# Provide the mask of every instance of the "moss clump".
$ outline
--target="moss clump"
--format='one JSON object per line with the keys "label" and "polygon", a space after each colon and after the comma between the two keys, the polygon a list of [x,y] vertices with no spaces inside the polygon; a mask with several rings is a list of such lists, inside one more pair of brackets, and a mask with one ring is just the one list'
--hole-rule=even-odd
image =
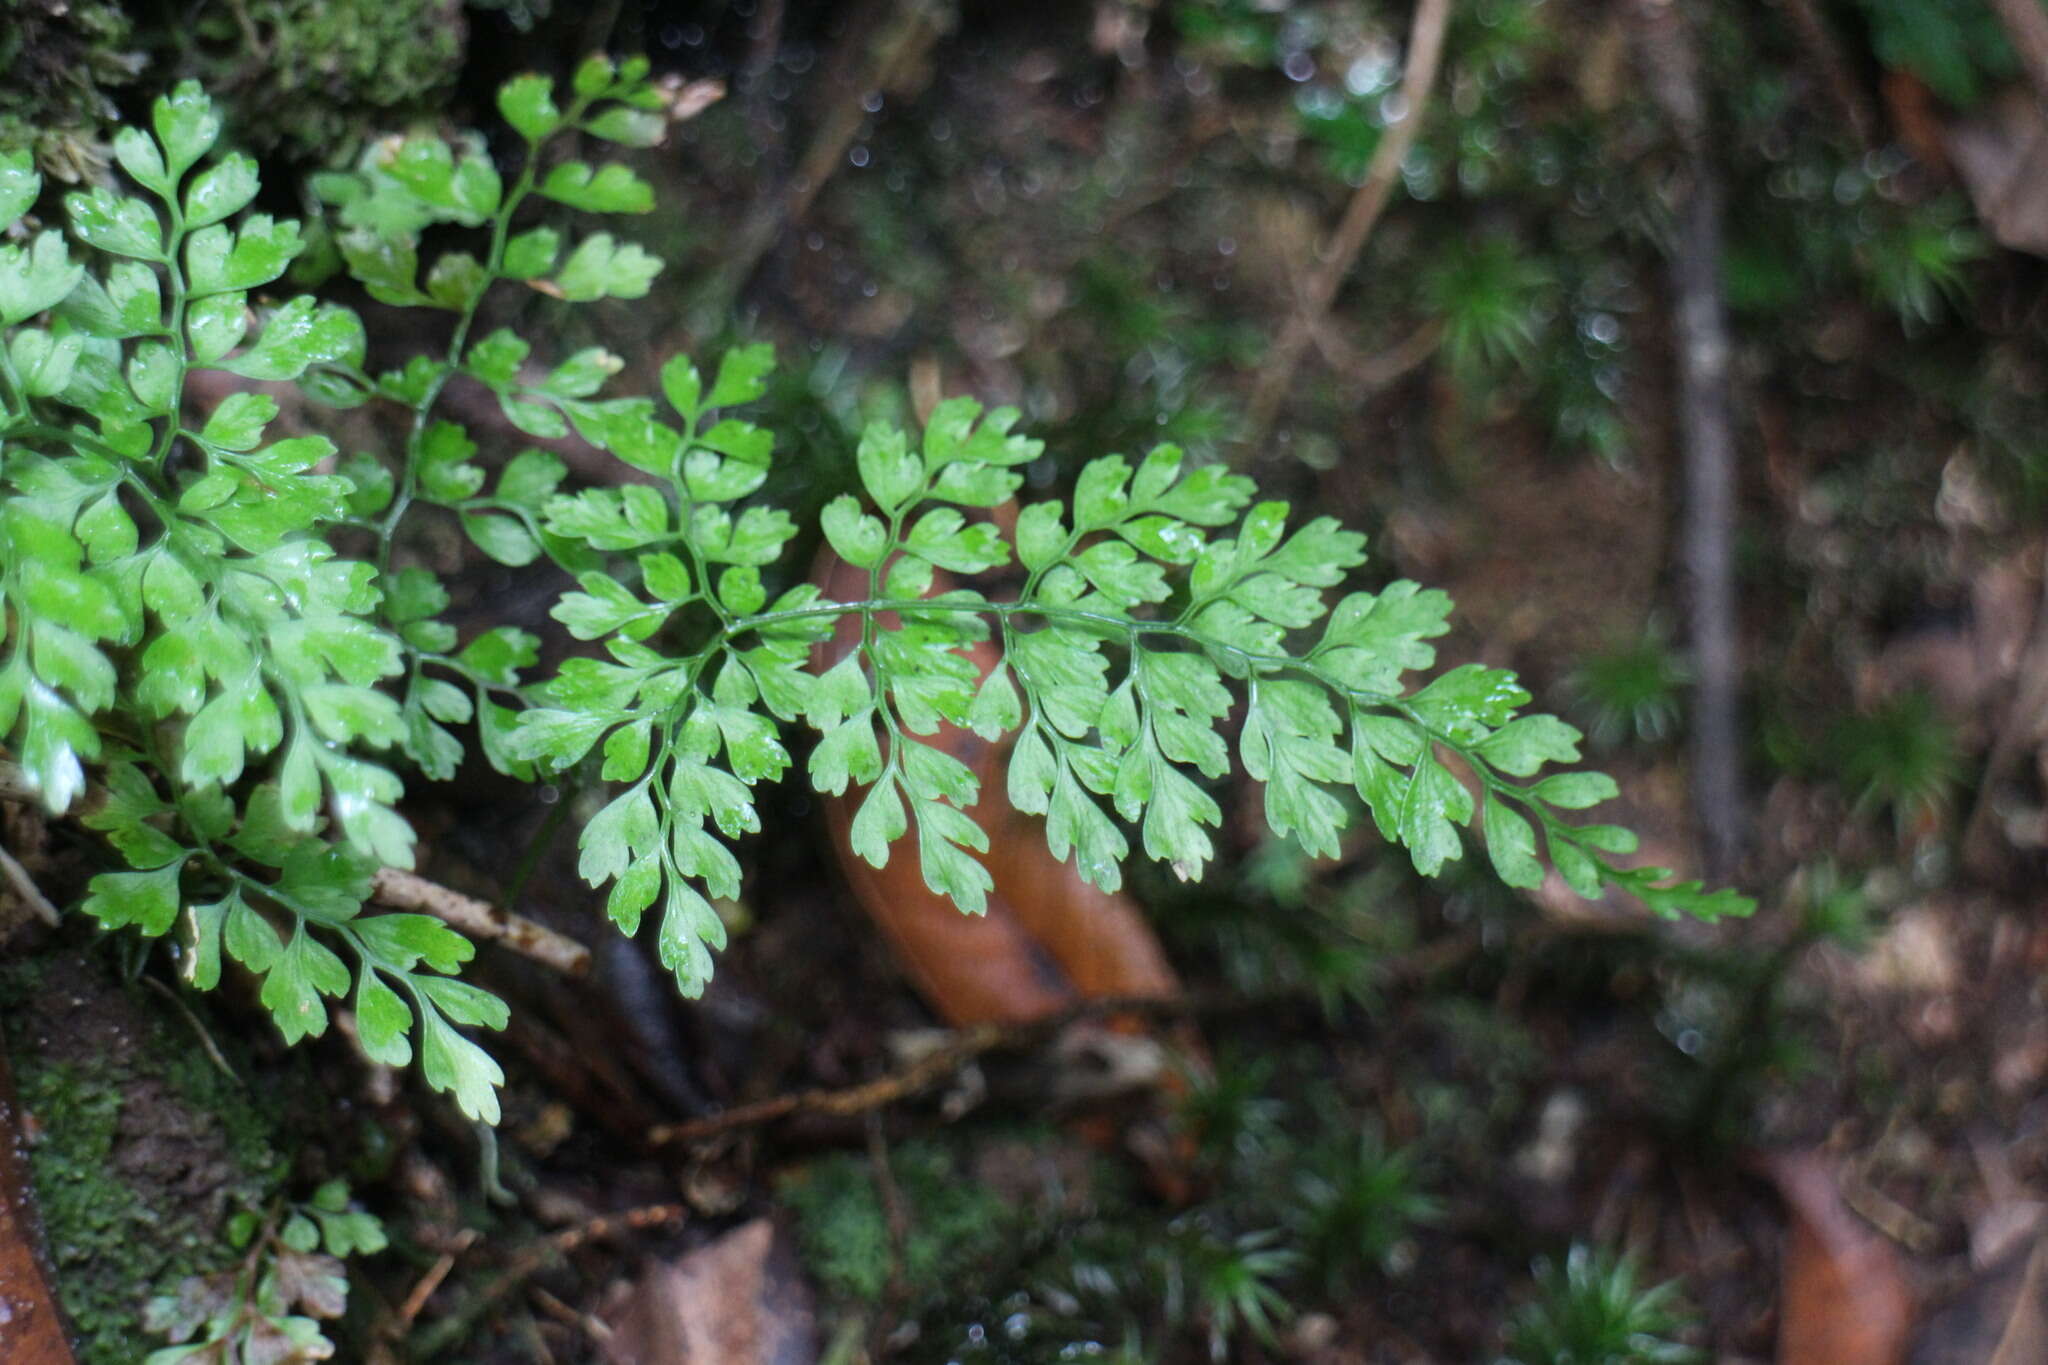
{"label": "moss clump", "polygon": [[[944,1146],[914,1141],[893,1152],[889,1165],[901,1197],[906,1226],[902,1252],[902,1279],[914,1302],[941,1294],[964,1270],[1003,1247],[1018,1218],[1009,1204],[979,1181],[965,1176]],[[807,1164],[782,1182],[777,1193],[797,1212],[805,1260],[829,1293],[840,1298],[873,1304],[880,1301],[890,1282],[894,1257],[887,1210],[868,1158],[840,1152]]]}
{"label": "moss clump", "polygon": [[117,114],[108,92],[132,82],[146,61],[137,46],[131,18],[115,0],[0,0],[0,93],[0,149],[31,148],[43,170],[59,181],[74,183],[107,162],[106,131]]}
{"label": "moss clump", "polygon": [[195,46],[184,65],[229,106],[233,137],[247,147],[331,165],[349,158],[365,137],[437,105],[458,76],[467,32],[459,0],[244,0],[234,7],[211,6],[197,27]]}
{"label": "moss clump", "polygon": [[217,1271],[235,1258],[220,1232],[229,1211],[270,1203],[290,1167],[277,1136],[279,1112],[216,1069],[195,1044],[191,1023],[158,999],[117,983],[94,958],[74,950],[59,950],[41,959],[0,968],[0,1004],[21,1107],[36,1123],[28,1161],[60,1300],[75,1326],[80,1365],[131,1365],[142,1356],[141,1307],[152,1294],[172,1292],[185,1276]]}
{"label": "moss clump", "polygon": [[220,99],[230,120],[232,140],[253,150],[322,165],[350,160],[365,137],[437,109],[456,82],[465,49],[466,25],[460,0],[249,0],[193,7],[153,0],[0,0],[0,149],[30,147],[53,180],[68,183],[97,178],[109,161],[110,138],[120,119],[114,96],[135,107],[184,76],[199,77]]}

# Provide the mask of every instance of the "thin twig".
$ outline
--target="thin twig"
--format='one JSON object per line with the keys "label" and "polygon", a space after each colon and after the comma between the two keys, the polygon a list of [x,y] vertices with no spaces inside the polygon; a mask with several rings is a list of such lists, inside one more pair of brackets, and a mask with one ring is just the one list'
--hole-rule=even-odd
{"label": "thin twig", "polygon": [[481,1234],[474,1228],[464,1228],[450,1248],[442,1253],[431,1267],[422,1275],[400,1307],[398,1314],[398,1326],[401,1333],[415,1321],[427,1302],[453,1269],[460,1255],[481,1238]]}
{"label": "thin twig", "polygon": [[803,1113],[844,1117],[861,1116],[909,1097],[946,1078],[990,1052],[1023,1050],[1082,1021],[1121,1017],[1175,1018],[1192,1015],[1270,1010],[1280,1003],[1275,997],[1203,992],[1161,997],[1100,997],[1035,1019],[1005,1023],[981,1023],[962,1028],[914,1061],[872,1080],[848,1087],[788,1092],[702,1118],[652,1128],[646,1138],[652,1148],[693,1143]]}
{"label": "thin twig", "polygon": [[1402,164],[1418,133],[1440,61],[1451,0],[1418,0],[1410,30],[1407,64],[1399,96],[1404,114],[1381,136],[1364,180],[1353,194],[1341,222],[1320,254],[1321,268],[1311,275],[1298,310],[1285,326],[1255,380],[1247,417],[1246,443],[1255,447],[1269,430],[1301,360],[1389,200]]}
{"label": "thin twig", "polygon": [[143,975],[141,979],[158,992],[182,1015],[199,1039],[202,1049],[220,1072],[238,1087],[243,1084],[242,1078],[235,1072],[197,1016],[185,1003],[172,987],[152,976]]}
{"label": "thin twig", "polygon": [[[371,894],[386,906],[432,914],[473,937],[497,942],[570,977],[580,977],[589,971],[589,951],[584,945],[534,922],[401,869],[383,868],[377,874]],[[36,805],[41,797],[19,764],[0,759],[0,801]],[[106,791],[90,785],[68,814],[86,815],[105,802]],[[0,862],[0,874],[14,879],[6,860]]]}
{"label": "thin twig", "polygon": [[26,870],[4,845],[0,843],[0,873],[28,908],[53,928],[60,923],[59,912],[43,893]]}
{"label": "thin twig", "polygon": [[464,1338],[491,1308],[550,1264],[587,1243],[685,1221],[690,1211],[682,1204],[659,1204],[596,1217],[569,1229],[561,1230],[525,1248],[511,1259],[505,1270],[459,1309],[419,1333],[413,1344],[414,1357],[425,1361]]}
{"label": "thin twig", "polygon": [[1441,344],[1444,333],[1442,318],[1427,318],[1406,337],[1384,350],[1371,356],[1362,355],[1344,339],[1340,331],[1326,319],[1314,329],[1313,343],[1332,370],[1342,375],[1355,393],[1369,393],[1392,385],[1426,363]]}
{"label": "thin twig", "polygon": [[388,867],[378,870],[371,893],[377,901],[392,908],[421,911],[432,915],[474,938],[495,941],[567,976],[582,977],[591,965],[588,947],[522,916],[451,889],[407,871]]}
{"label": "thin twig", "polygon": [[735,1107],[713,1116],[653,1128],[648,1135],[648,1144],[657,1147],[699,1141],[739,1129],[762,1125],[798,1113],[850,1116],[865,1113],[911,1095],[948,1076],[987,1052],[1014,1040],[1022,1029],[1035,1027],[980,1024],[964,1030],[913,1063],[868,1082],[850,1087],[791,1092]]}
{"label": "thin twig", "polygon": [[1687,172],[1669,268],[1675,304],[1681,429],[1686,494],[1684,547],[1695,689],[1690,745],[1692,795],[1708,872],[1727,877],[1740,859],[1745,833],[1741,784],[1739,710],[1740,658],[1733,551],[1736,515],[1735,453],[1728,390],[1732,346],[1720,281],[1722,254],[1722,193],[1710,146],[1707,106],[1697,50],[1684,12],[1670,0],[1636,0],[1639,34],[1650,92],[1673,126]]}
{"label": "thin twig", "polygon": [[[1093,997],[1039,1018],[1003,1023],[980,1023],[960,1029],[912,1062],[872,1080],[848,1087],[787,1092],[698,1119],[655,1127],[647,1132],[647,1145],[657,1148],[698,1142],[796,1115],[861,1116],[917,1093],[992,1052],[1023,1051],[1080,1022],[1123,1018],[1174,1019],[1194,1016],[1263,1013],[1304,1003],[1297,995],[1201,991],[1168,996]],[[1459,935],[1382,961],[1385,980],[1422,980],[1463,960],[1481,945],[1477,936]]]}
{"label": "thin twig", "polygon": [[528,1295],[549,1315],[570,1328],[581,1332],[587,1337],[601,1346],[610,1341],[613,1334],[608,1324],[590,1314],[580,1312],[538,1284],[528,1286]]}

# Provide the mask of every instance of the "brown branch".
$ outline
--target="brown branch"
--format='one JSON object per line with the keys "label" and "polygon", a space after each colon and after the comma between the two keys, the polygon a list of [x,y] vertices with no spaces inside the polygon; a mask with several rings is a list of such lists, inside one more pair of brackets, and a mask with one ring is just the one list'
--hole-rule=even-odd
{"label": "brown branch", "polygon": [[584,944],[500,907],[453,890],[408,871],[387,867],[379,869],[373,882],[372,897],[390,908],[420,911],[434,916],[474,938],[499,942],[506,947],[567,976],[581,977],[589,971],[590,951]]}
{"label": "brown branch", "polygon": [[647,1134],[648,1145],[658,1147],[695,1142],[740,1129],[762,1125],[798,1113],[852,1116],[869,1112],[916,1093],[963,1068],[978,1057],[1013,1039],[1024,1026],[981,1024],[957,1032],[953,1038],[911,1064],[866,1083],[844,1088],[790,1092],[742,1105],[708,1117],[656,1127]]}
{"label": "brown branch", "polygon": [[[1033,1019],[1006,1023],[980,1023],[960,1029],[914,1061],[874,1079],[848,1087],[787,1092],[698,1119],[656,1127],[647,1132],[647,1145],[656,1148],[700,1141],[800,1114],[857,1117],[915,1094],[992,1052],[1022,1051],[1082,1021],[1129,1018],[1166,1019],[1272,1011],[1300,1003],[1299,996],[1205,991],[1164,996],[1095,997]],[[1381,961],[1383,979],[1407,982],[1424,980],[1463,961],[1481,946],[1477,935],[1457,935]]]}
{"label": "brown branch", "polygon": [[28,872],[4,845],[0,845],[0,874],[28,908],[47,924],[54,927],[60,923],[59,913],[40,889]]}
{"label": "brown branch", "polygon": [[1270,1010],[1285,1001],[1280,997],[1204,992],[1167,996],[1097,997],[1033,1019],[1007,1023],[978,1023],[959,1030],[916,1060],[874,1079],[848,1087],[789,1092],[731,1108],[721,1113],[652,1129],[647,1136],[648,1145],[656,1148],[697,1142],[803,1113],[843,1117],[861,1116],[922,1091],[991,1052],[1020,1050],[1036,1045],[1072,1025],[1089,1020],[1127,1018],[1177,1018],[1193,1015]]}
{"label": "brown branch", "polygon": [[[442,886],[408,871],[384,867],[375,875],[372,896],[389,907],[428,913],[475,938],[493,941],[568,976],[580,977],[589,971],[589,951],[584,945],[523,917]],[[40,804],[40,795],[18,763],[0,759],[0,801],[21,804]],[[86,815],[106,801],[105,790],[89,786],[68,814]],[[0,864],[0,876],[7,876],[4,864]]]}
{"label": "brown branch", "polygon": [[[690,1215],[686,1206],[671,1203],[647,1206],[593,1218],[576,1226],[553,1233],[515,1254],[503,1272],[453,1313],[419,1332],[412,1343],[415,1359],[426,1360],[468,1336],[473,1327],[499,1302],[559,1258],[592,1241],[607,1240],[629,1232],[643,1231],[682,1222]],[[456,1249],[457,1254],[475,1243],[473,1238]],[[443,1257],[452,1267],[453,1255]]]}
{"label": "brown branch", "polygon": [[1376,148],[1365,178],[1353,194],[1341,221],[1320,254],[1321,268],[1311,274],[1297,313],[1289,320],[1256,377],[1247,417],[1246,444],[1256,446],[1269,430],[1298,365],[1390,199],[1401,166],[1418,133],[1440,62],[1451,0],[1418,0],[1411,25],[1407,62],[1400,93],[1404,116],[1387,129]]}
{"label": "brown branch", "polygon": [[1673,126],[1685,172],[1669,269],[1674,300],[1681,439],[1685,477],[1684,549],[1695,685],[1690,747],[1693,804],[1709,873],[1725,878],[1740,859],[1745,830],[1741,787],[1739,709],[1740,662],[1734,561],[1737,479],[1729,395],[1732,345],[1719,276],[1722,253],[1722,192],[1711,154],[1707,105],[1697,50],[1685,15],[1672,0],[1635,0],[1638,39],[1651,95]]}
{"label": "brown branch", "polygon": [[402,1335],[417,1318],[427,1302],[453,1269],[460,1255],[481,1238],[480,1232],[474,1228],[464,1228],[457,1236],[453,1245],[438,1256],[436,1260],[419,1278],[397,1312],[397,1335]]}
{"label": "brown branch", "polygon": [[1867,151],[1878,145],[1878,117],[1828,22],[1814,0],[1778,0],[1794,30],[1818,72],[1827,91],[1860,146]]}
{"label": "brown branch", "polygon": [[1392,385],[1425,364],[1441,344],[1444,333],[1442,318],[1427,318],[1410,334],[1385,350],[1370,356],[1360,355],[1326,319],[1314,330],[1313,341],[1327,364],[1358,392],[1372,392]]}

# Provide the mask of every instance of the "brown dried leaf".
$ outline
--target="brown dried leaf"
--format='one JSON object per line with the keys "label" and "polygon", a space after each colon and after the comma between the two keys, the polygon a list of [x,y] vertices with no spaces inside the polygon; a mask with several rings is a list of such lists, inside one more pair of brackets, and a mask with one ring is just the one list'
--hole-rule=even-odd
{"label": "brown dried leaf", "polygon": [[146,1304],[142,1317],[144,1329],[173,1343],[181,1343],[190,1339],[204,1324],[227,1308],[235,1292],[235,1273],[229,1272],[220,1275],[187,1277],[180,1282],[176,1295],[154,1298]]}
{"label": "brown dried leaf", "polygon": [[[330,1359],[335,1351],[332,1343],[316,1332],[310,1319],[300,1318],[271,1319],[259,1318],[251,1327],[241,1353],[241,1365],[304,1365],[308,1362]],[[291,1324],[292,1330],[286,1331],[286,1324]]]}
{"label": "brown dried leaf", "polygon": [[286,1305],[295,1305],[316,1318],[336,1318],[345,1311],[348,1286],[345,1266],[339,1259],[329,1255],[286,1251],[279,1255],[276,1270],[279,1288]]}
{"label": "brown dried leaf", "polygon": [[1901,1365],[1914,1317],[1913,1295],[1900,1257],[1890,1244],[1872,1233],[1847,1208],[1825,1159],[1811,1151],[1768,1156],[1762,1164],[1785,1204],[1790,1219],[1784,1256],[1777,1365]]}
{"label": "brown dried leaf", "polygon": [[808,1365],[817,1358],[814,1311],[808,1291],[796,1272],[794,1258],[777,1237],[774,1223],[761,1217],[674,1261],[652,1264],[622,1300],[604,1315],[613,1329],[605,1348],[611,1365]]}
{"label": "brown dried leaf", "polygon": [[[995,882],[984,916],[968,916],[926,886],[915,857],[894,856],[886,868],[876,869],[851,852],[847,836],[860,794],[826,799],[825,811],[836,857],[855,896],[885,935],[913,985],[948,1023],[1017,1022],[1055,1013],[1084,998],[1168,996],[1180,985],[1147,921],[1130,897],[1098,890],[1049,853],[1040,823],[1009,805],[1001,776],[1001,750],[949,725],[928,740],[974,769],[982,784],[982,798],[972,813],[990,834],[990,851],[984,860]],[[826,552],[814,576],[829,597],[853,601],[865,592],[867,575]],[[842,622],[840,632],[821,651],[818,668],[828,667],[852,647],[859,634],[852,622]],[[974,661],[984,675],[999,658],[992,646],[981,647]]]}

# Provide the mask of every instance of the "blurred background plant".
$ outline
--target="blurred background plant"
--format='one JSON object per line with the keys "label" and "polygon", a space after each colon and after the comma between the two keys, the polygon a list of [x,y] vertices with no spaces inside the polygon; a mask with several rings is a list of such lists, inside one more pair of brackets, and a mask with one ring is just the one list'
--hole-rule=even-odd
{"label": "blurred background plant", "polygon": [[1668,1281],[1652,1286],[1641,1283],[1639,1267],[1632,1256],[1575,1244],[1561,1262],[1540,1261],[1535,1269],[1536,1296],[1515,1313],[1507,1333],[1508,1359],[1516,1365],[1679,1365],[1704,1359],[1699,1351],[1676,1339],[1692,1325],[1692,1317],[1681,1298],[1678,1282]]}

